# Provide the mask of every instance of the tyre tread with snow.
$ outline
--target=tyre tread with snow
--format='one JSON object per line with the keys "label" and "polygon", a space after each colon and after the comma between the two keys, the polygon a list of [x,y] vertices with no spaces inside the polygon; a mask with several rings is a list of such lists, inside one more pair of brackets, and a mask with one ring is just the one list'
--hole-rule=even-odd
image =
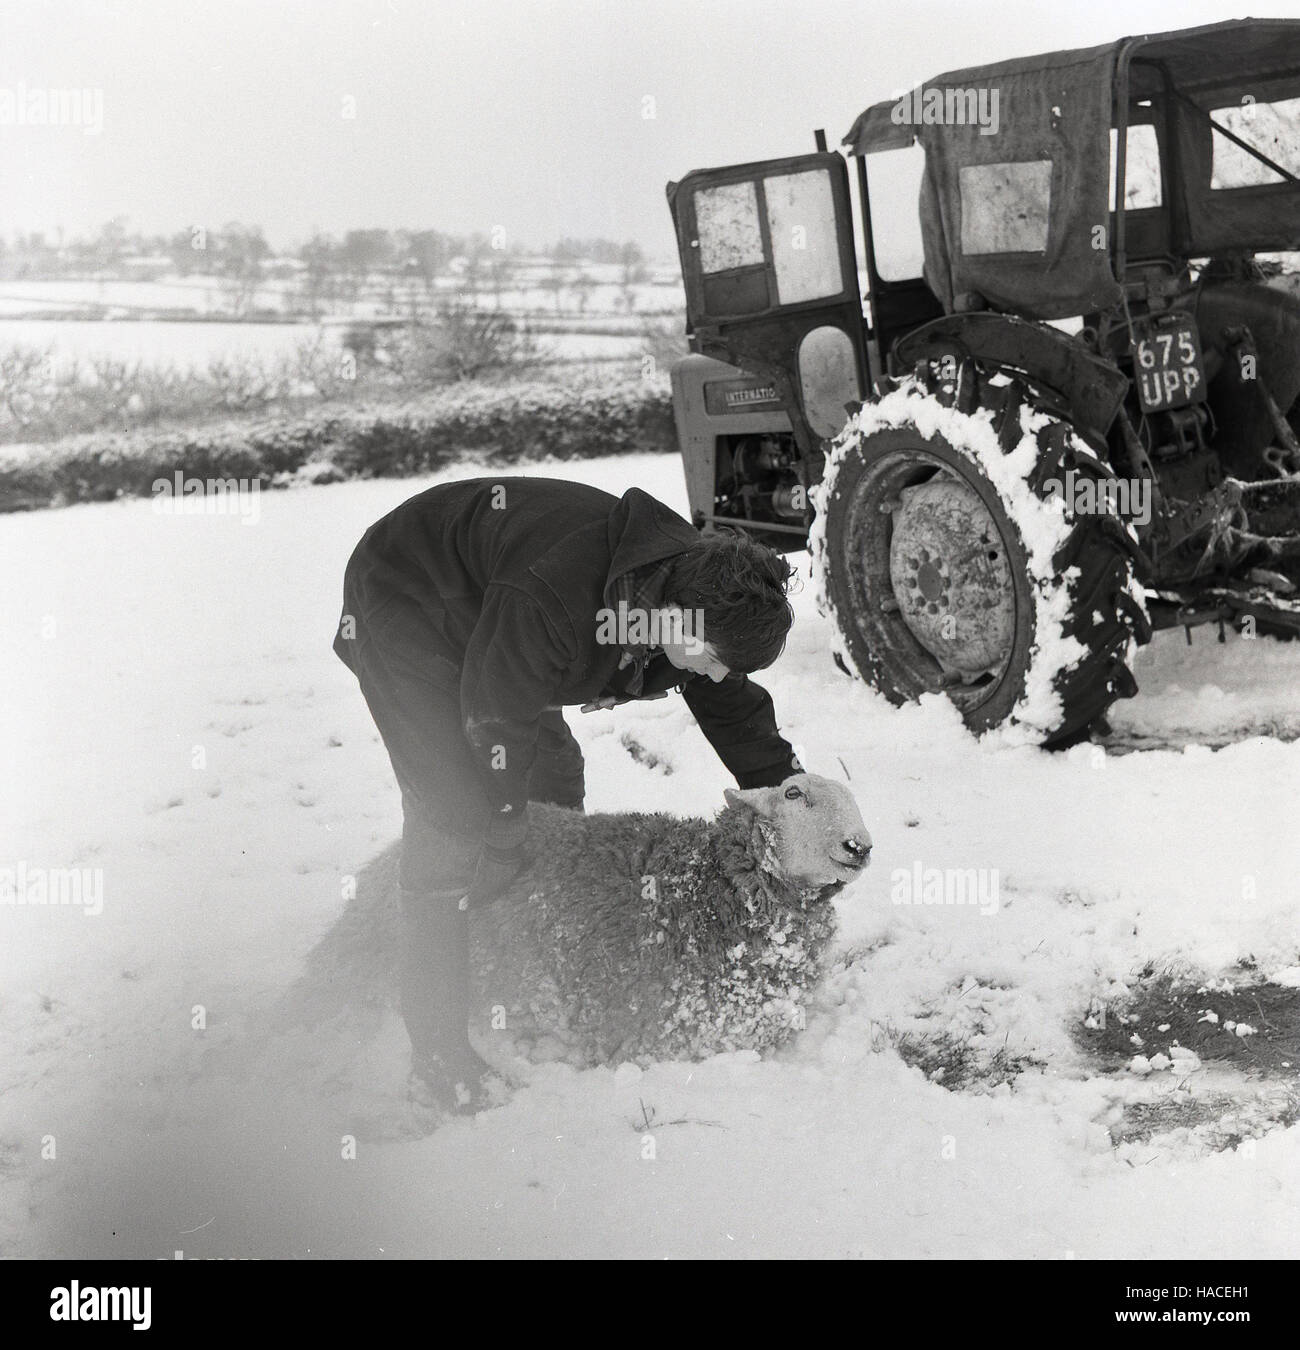
{"label": "tyre tread with snow", "polygon": [[[817,512],[811,541],[822,606],[836,623],[841,659],[898,705],[943,688],[977,734],[997,726],[1020,726],[1041,743],[1058,747],[1079,740],[1116,699],[1133,696],[1137,687],[1128,664],[1133,645],[1150,639],[1150,627],[1135,578],[1146,562],[1129,527],[1115,514],[1066,512],[1060,499],[1069,472],[1097,501],[1113,490],[1114,477],[1067,422],[1025,401],[1022,389],[1007,389],[996,406],[962,413],[911,379],[854,414],[833,447],[823,482],[813,493]],[[985,665],[992,632],[1000,656]],[[936,617],[949,627],[935,637]]]}

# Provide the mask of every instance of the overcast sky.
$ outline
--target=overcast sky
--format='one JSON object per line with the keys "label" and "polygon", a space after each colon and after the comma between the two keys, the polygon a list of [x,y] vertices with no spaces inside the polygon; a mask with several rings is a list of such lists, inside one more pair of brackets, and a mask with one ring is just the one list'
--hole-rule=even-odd
{"label": "overcast sky", "polygon": [[[686,170],[811,150],[813,127],[823,126],[836,144],[861,108],[948,68],[1240,16],[1242,8],[1213,0],[1066,0],[1062,3],[879,3],[875,0],[323,0],[0,0],[0,92],[69,87],[102,90],[103,129],[0,125],[0,230],[92,231],[117,214],[152,232],[239,221],[261,224],[276,247],[294,247],[317,227],[333,232],[363,226],[432,227],[458,233],[499,228],[521,244],[546,244],[564,235],[634,239],[656,257],[673,253],[663,184]],[[1274,5],[1250,0],[1248,14],[1300,16],[1300,0]]]}

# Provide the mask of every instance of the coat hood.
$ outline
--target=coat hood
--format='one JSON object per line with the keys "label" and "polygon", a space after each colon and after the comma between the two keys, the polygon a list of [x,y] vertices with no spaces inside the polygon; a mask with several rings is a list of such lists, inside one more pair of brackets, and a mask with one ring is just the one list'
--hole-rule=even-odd
{"label": "coat hood", "polygon": [[618,578],[637,568],[660,561],[699,544],[700,536],[696,528],[649,494],[638,488],[631,488],[625,493],[608,518],[608,540],[611,562],[604,587],[607,597]]}

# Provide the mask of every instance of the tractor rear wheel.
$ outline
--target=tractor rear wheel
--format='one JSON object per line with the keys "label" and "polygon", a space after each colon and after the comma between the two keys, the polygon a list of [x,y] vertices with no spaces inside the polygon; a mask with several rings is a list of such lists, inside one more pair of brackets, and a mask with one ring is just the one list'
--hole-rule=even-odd
{"label": "tractor rear wheel", "polygon": [[1062,422],[1007,398],[1002,414],[957,412],[910,382],[852,418],[837,444],[818,494],[814,543],[824,604],[836,624],[845,657],[858,674],[898,705],[942,690],[976,734],[1001,725],[1022,725],[1041,743],[1058,746],[1078,740],[1114,700],[1137,692],[1127,663],[1132,643],[1149,639],[1150,629],[1132,573],[1140,553],[1131,532],[1116,514],[1071,509],[1106,500],[1110,472]]}

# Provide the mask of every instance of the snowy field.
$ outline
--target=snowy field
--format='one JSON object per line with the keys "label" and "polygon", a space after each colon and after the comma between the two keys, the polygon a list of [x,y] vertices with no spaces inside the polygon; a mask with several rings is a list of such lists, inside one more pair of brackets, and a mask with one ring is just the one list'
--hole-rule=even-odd
{"label": "snowy field", "polygon": [[[213,360],[274,362],[293,359],[301,346],[309,346],[318,340],[340,351],[347,322],[325,324],[175,321],[0,319],[0,350],[17,345],[49,351],[60,370],[101,357],[158,367],[202,370]],[[637,357],[646,345],[640,337],[593,333],[545,334],[537,338],[539,351],[562,361]]]}
{"label": "snowy field", "polygon": [[[1138,657],[1141,697],[1116,709],[1113,752],[1086,745],[1059,755],[968,736],[944,700],[899,710],[836,671],[806,578],[788,651],[765,677],[784,729],[812,771],[850,780],[876,843],[873,868],[841,895],[842,958],[815,998],[806,1030],[776,1055],[588,1071],[496,1061],[526,1079],[506,1105],[412,1142],[378,1128],[399,1098],[405,1055],[397,1021],[277,1031],[268,1011],[342,909],[346,880],[397,834],[400,809],[387,761],[353,679],[330,652],[345,560],[364,527],[433,480],[352,482],[261,496],[259,518],[158,516],[140,500],[0,518],[5,660],[0,670],[4,866],[84,868],[102,879],[102,907],[0,906],[0,1256],[376,1257],[454,1256],[1203,1258],[1300,1256],[1300,1126],[1268,1128],[1270,1084],[1180,1058],[1150,1074],[1101,1067],[1073,1035],[1095,1001],[1112,999],[1148,965],[1223,979],[1247,961],[1285,981],[1300,962],[1296,917],[1300,875],[1300,647],[1166,632]],[[589,808],[714,812],[729,781],[677,698],[571,719],[588,757]],[[1195,1126],[1115,1142],[1127,1113],[1174,1099],[1212,1103],[1239,1121],[1240,1146],[1217,1150]],[[896,872],[976,867],[997,881],[996,907],[893,904]],[[560,468],[618,494],[635,483],[685,509],[678,461],[644,456]],[[904,1061],[899,1044],[958,1048],[971,1081],[951,1092]]]}
{"label": "snowy field", "polygon": [[[228,314],[232,298],[229,283],[218,276],[198,275],[165,275],[155,280],[81,279],[0,280],[0,315],[12,316],[57,309],[75,310],[89,305],[114,307],[126,313],[144,308],[193,310],[200,314]],[[617,314],[625,310],[625,297],[630,290],[636,312],[660,312],[681,304],[680,276],[675,265],[652,265],[649,280],[624,287],[619,282],[620,270],[617,266],[586,263],[565,268],[558,294],[546,284],[547,267],[526,264],[512,272],[513,280],[500,287],[500,304],[507,308],[553,312],[558,307],[569,316],[581,309],[592,316]],[[388,312],[387,301],[394,296],[400,306],[427,297],[423,286],[374,275],[367,280],[358,298],[338,302],[340,311],[351,317],[373,317]],[[288,312],[302,307],[302,281],[267,278],[259,282],[253,301],[257,307]],[[466,282],[460,275],[439,276],[433,290],[449,299],[462,295]],[[477,294],[487,303],[497,304],[496,290],[480,275]],[[579,274],[586,279],[581,296],[568,280]]]}
{"label": "snowy field", "polygon": [[110,320],[0,318],[0,351],[11,346],[34,347],[52,354],[55,366],[62,371],[101,358],[179,370],[204,369],[211,360],[256,360],[266,363],[293,358],[300,345],[309,345],[319,339],[340,350],[344,326],[289,323],[169,322]]}
{"label": "snowy field", "polygon": [[[423,288],[372,282],[361,299],[341,303],[320,323],[166,321],[132,318],[146,310],[192,309],[199,315],[223,316],[229,312],[230,294],[219,278],[195,275],[147,281],[113,280],[12,280],[0,282],[0,352],[14,345],[49,351],[61,371],[100,357],[176,369],[204,369],[211,360],[272,362],[293,359],[300,346],[320,341],[337,349],[351,322],[404,313],[411,302],[429,303]],[[534,327],[554,322],[595,327],[647,323],[679,330],[682,324],[680,279],[675,268],[654,267],[651,280],[625,288],[617,283],[618,267],[586,263],[566,275],[584,274],[587,285],[581,292],[569,284],[550,291],[537,282],[547,269],[525,265],[517,284],[503,288],[498,296],[481,284],[477,302],[486,309],[529,314],[525,321]],[[538,342],[543,354],[562,361],[630,359],[642,354],[644,339],[617,333],[576,332],[540,335]],[[258,306],[289,311],[302,302],[293,282],[266,280],[257,293]],[[109,319],[29,317],[32,313],[66,310],[72,315],[89,304],[116,310]],[[445,299],[463,299],[462,280],[446,275],[434,288]],[[635,309],[629,314],[625,302],[630,292]]]}

